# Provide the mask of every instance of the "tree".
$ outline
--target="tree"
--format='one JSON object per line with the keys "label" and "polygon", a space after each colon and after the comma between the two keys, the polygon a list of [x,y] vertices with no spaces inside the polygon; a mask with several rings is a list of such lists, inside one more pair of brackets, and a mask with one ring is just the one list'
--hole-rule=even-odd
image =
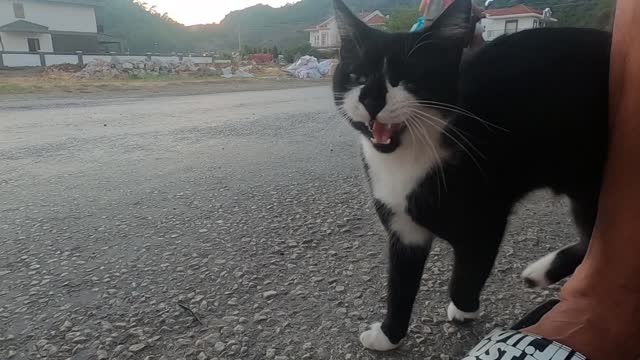
{"label": "tree", "polygon": [[386,21],[385,25],[388,31],[395,32],[406,32],[410,30],[417,21],[421,15],[418,8],[414,6],[406,6],[402,7],[399,7],[393,10],[393,11]]}
{"label": "tree", "polygon": [[276,58],[280,55],[278,47],[275,44],[271,51],[272,55],[273,53],[274,58]]}

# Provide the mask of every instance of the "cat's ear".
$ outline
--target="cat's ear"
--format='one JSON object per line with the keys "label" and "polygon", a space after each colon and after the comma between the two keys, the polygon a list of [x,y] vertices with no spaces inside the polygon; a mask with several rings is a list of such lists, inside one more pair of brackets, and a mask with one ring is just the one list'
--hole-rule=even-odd
{"label": "cat's ear", "polygon": [[471,23],[471,16],[473,7],[471,0],[455,0],[433,23],[426,31],[430,31],[437,35],[454,40],[458,39],[463,40],[467,39],[473,32],[474,27]]}
{"label": "cat's ear", "polygon": [[333,0],[334,4],[336,20],[341,38],[344,42],[345,40],[350,41],[360,42],[361,40],[366,34],[370,28],[355,15],[346,5],[342,0]]}

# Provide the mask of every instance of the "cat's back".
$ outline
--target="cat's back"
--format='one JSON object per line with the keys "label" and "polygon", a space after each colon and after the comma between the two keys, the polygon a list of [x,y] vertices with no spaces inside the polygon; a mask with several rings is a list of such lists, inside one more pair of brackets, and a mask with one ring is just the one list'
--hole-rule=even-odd
{"label": "cat's back", "polygon": [[592,29],[560,28],[545,28],[524,31],[500,38],[486,45],[466,60],[461,69],[461,102],[467,109],[488,120],[515,131],[520,128],[527,132],[543,129],[545,124],[557,126],[586,121],[585,117],[599,118],[599,122],[606,122],[608,107],[609,65],[611,42],[611,33]]}
{"label": "cat's back", "polygon": [[508,75],[550,75],[554,74],[564,78],[568,75],[574,74],[587,75],[582,71],[588,71],[592,75],[600,77],[608,77],[609,62],[612,36],[607,32],[593,29],[571,28],[543,28],[524,31],[501,37],[483,46],[474,54],[467,59],[462,68],[463,77],[470,83],[486,81],[490,79],[494,81],[506,79]]}
{"label": "cat's back", "polygon": [[485,132],[481,124],[462,117],[453,122],[455,126],[473,135],[480,143],[476,144],[488,157],[494,159],[496,168],[515,177],[522,177],[521,181],[541,185],[572,183],[590,176],[597,177],[606,156],[608,123],[609,64],[612,34],[598,30],[565,28],[546,28],[525,31],[500,38],[488,44],[467,59],[461,70],[461,106],[503,130]]}

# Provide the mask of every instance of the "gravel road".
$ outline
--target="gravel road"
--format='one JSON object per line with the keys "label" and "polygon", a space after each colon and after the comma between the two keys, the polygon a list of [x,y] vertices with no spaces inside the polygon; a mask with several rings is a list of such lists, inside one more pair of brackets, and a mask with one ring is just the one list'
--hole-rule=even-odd
{"label": "gravel road", "polygon": [[451,255],[446,245],[438,242],[430,259],[407,342],[399,351],[379,355],[362,349],[357,336],[370,322],[382,320],[384,308],[385,239],[364,187],[354,133],[335,115],[327,86],[301,89],[180,96],[96,96],[49,98],[0,98],[0,359],[275,359],[455,359],[491,328],[508,325],[534,303],[555,295],[556,288],[543,292],[524,289],[518,276],[527,263],[576,239],[564,202],[544,194],[533,195],[517,210],[495,271],[483,298],[485,307],[480,321],[470,326],[452,326],[444,320]]}

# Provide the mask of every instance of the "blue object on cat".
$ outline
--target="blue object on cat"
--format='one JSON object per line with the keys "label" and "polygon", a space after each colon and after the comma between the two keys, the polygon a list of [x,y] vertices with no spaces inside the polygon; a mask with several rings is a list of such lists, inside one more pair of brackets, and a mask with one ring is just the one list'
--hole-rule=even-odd
{"label": "blue object on cat", "polygon": [[423,28],[424,24],[424,17],[420,16],[422,17],[419,17],[417,23],[413,25],[413,26],[410,31],[413,32],[417,31]]}

